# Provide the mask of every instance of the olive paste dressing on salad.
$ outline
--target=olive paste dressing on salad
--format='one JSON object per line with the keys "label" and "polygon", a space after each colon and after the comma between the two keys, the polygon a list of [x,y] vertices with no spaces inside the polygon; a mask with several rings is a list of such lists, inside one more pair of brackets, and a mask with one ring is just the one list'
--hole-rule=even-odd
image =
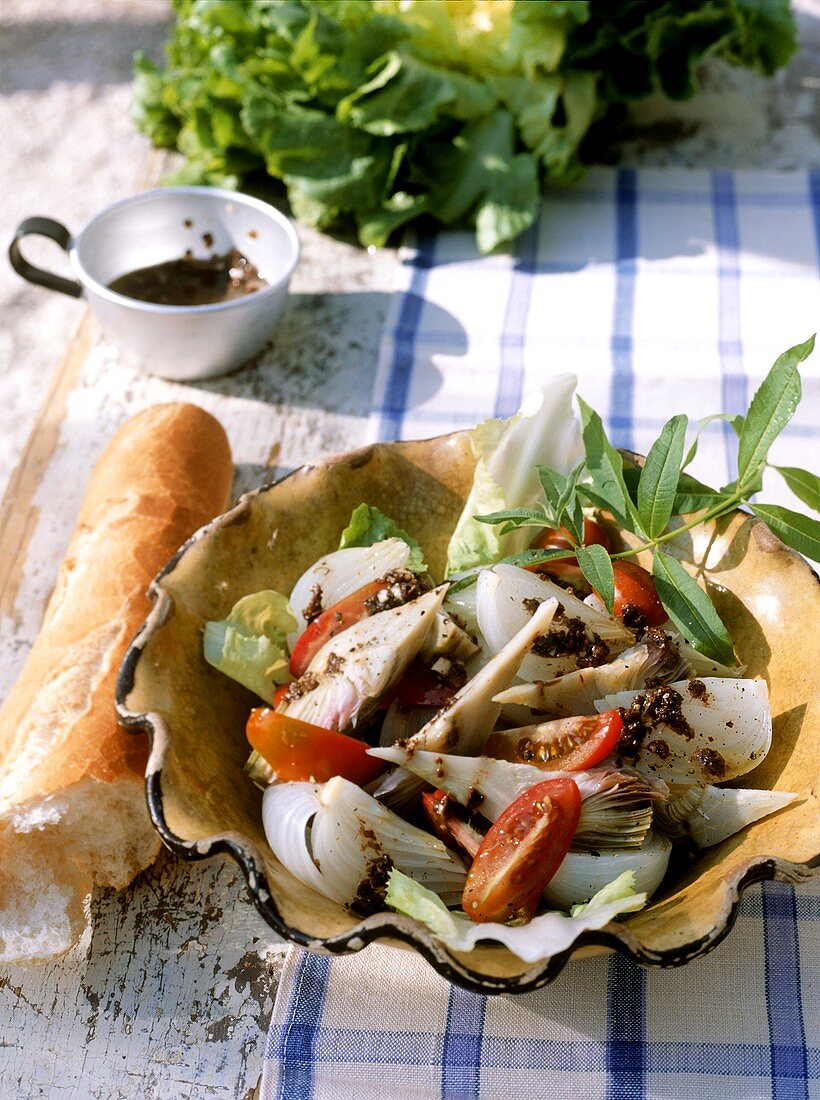
{"label": "olive paste dressing on salad", "polygon": [[[422,545],[367,501],[355,508],[336,548],[318,558],[286,594],[271,590],[248,594],[223,620],[205,624],[205,659],[261,697],[247,720],[248,774],[265,792],[261,808],[266,836],[276,857],[297,879],[360,916],[388,908],[415,917],[454,950],[468,950],[479,940],[497,940],[529,962],[566,948],[580,932],[640,908],[664,879],[674,845],[706,847],[795,800],[789,793],[718,786],[753,770],[770,748],[772,726],[765,680],[746,678],[730,652],[696,649],[671,618],[652,575],[624,547],[622,524],[569,485],[583,486],[586,438],[572,413],[574,378],[558,375],[510,421],[487,421],[471,433],[478,466],[475,484],[450,540],[445,580],[431,577]],[[562,513],[549,504],[561,495],[572,504]]]}

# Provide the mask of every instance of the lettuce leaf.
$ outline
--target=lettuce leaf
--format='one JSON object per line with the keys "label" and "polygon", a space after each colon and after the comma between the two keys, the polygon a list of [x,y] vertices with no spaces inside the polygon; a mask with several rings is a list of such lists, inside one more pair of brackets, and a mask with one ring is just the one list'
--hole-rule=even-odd
{"label": "lettuce leaf", "polygon": [[646,902],[647,894],[634,892],[634,872],[626,871],[596,894],[586,904],[573,906],[569,914],[555,911],[538,915],[524,925],[506,925],[494,922],[474,923],[465,914],[449,911],[436,894],[394,868],[389,876],[385,898],[387,905],[399,912],[417,919],[448,947],[455,951],[471,951],[479,941],[500,942],[525,962],[533,963],[567,950],[583,931],[600,929],[621,914],[638,911]]}
{"label": "lettuce leaf", "polygon": [[[176,18],[162,67],[136,57],[131,118],[156,145],[178,148],[187,160],[174,181],[234,186],[261,170],[284,183],[295,216],[322,229],[355,224],[362,244],[383,244],[396,228],[424,214],[446,225],[457,221],[475,227],[482,253],[513,239],[535,220],[541,182],[569,182],[581,172],[581,144],[595,121],[625,102],[660,90],[675,99],[694,94],[699,64],[710,54],[768,75],[789,60],[797,45],[788,0],[625,0],[617,5],[574,0],[198,0],[172,0]],[[434,164],[450,165],[449,171],[432,171]]]}
{"label": "lettuce leaf", "polygon": [[362,503],[353,511],[348,526],[343,530],[340,540],[339,549],[370,546],[389,538],[399,538],[411,548],[411,554],[406,567],[415,573],[425,573],[427,569],[422,549],[417,541],[405,531],[399,528],[393,520],[385,515],[377,508]]}
{"label": "lettuce leaf", "polygon": [[297,629],[297,622],[291,611],[286,597],[274,590],[265,590],[243,597],[234,605],[226,620],[206,622],[204,631],[203,650],[206,662],[257,694],[267,703],[272,703],[276,685],[289,682],[287,634]]}
{"label": "lettuce leaf", "polygon": [[584,453],[580,430],[571,404],[577,379],[568,373],[555,376],[538,391],[526,399],[520,412],[508,420],[489,419],[478,425],[470,434],[476,465],[473,485],[448,546],[447,576],[492,562],[525,550],[533,535],[532,529],[523,528],[502,534],[500,528],[477,522],[475,517],[513,508],[532,507],[541,497],[541,488],[535,467],[542,464],[566,476],[583,459]]}

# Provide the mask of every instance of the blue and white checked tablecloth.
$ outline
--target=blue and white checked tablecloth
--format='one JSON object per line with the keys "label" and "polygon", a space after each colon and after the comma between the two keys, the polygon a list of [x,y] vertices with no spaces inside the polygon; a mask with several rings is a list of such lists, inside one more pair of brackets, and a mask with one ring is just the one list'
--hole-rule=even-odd
{"label": "blue and white checked tablecloth", "polygon": [[[423,437],[515,412],[523,396],[553,371],[577,372],[580,392],[602,415],[615,444],[644,451],[669,416],[684,410],[693,419],[718,411],[741,412],[776,355],[820,328],[820,173],[724,172],[620,169],[592,171],[579,186],[548,196],[538,223],[508,255],[478,258],[469,234],[427,233],[403,251],[398,285],[387,320],[373,395],[371,429],[374,439]],[[734,931],[715,952],[676,971],[646,971],[617,955],[571,962],[553,985],[537,993],[488,999],[446,984],[418,956],[375,945],[358,955],[331,960],[292,949],[285,964],[265,1052],[262,1100],[426,1100],[570,1098],[574,1100],[810,1100],[820,1095],[820,880],[798,890],[771,882],[746,893]],[[804,366],[804,403],[771,457],[781,465],[817,466],[820,436],[820,351]],[[718,485],[733,477],[730,427],[717,423],[706,432],[692,472]],[[796,505],[773,474],[763,499]]]}

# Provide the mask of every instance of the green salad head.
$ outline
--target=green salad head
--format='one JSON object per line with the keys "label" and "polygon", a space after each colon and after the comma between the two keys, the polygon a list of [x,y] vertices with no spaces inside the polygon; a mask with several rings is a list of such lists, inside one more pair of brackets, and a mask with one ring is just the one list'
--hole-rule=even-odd
{"label": "green salad head", "polygon": [[542,184],[572,181],[581,169],[580,145],[590,128],[612,106],[659,91],[675,99],[694,94],[696,68],[708,54],[769,74],[789,60],[797,43],[787,0],[630,0],[616,4],[594,0],[182,0],[172,0],[176,16],[162,68],[140,54],[135,61],[133,120],[155,144],[182,151],[187,161],[173,181],[237,187],[247,175],[262,170],[285,185],[294,214],[320,229],[353,224],[363,245],[382,245],[394,230],[424,214],[445,225],[473,225],[483,253],[515,238],[535,221]]}

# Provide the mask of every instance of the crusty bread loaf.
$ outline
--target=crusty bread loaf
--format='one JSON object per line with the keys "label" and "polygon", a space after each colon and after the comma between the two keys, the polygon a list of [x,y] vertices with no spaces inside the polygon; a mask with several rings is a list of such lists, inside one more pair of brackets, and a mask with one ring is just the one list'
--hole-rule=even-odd
{"label": "crusty bread loaf", "polygon": [[154,859],[160,846],[146,811],[143,780],[148,748],[146,737],[125,732],[117,723],[113,702],[117,672],[129,643],[149,611],[148,584],[176,549],[200,526],[227,505],[232,477],[231,453],[224,430],[211,415],[191,404],[153,406],[132,419],[115,435],[94,469],[77,525],[38,636],[18,680],[0,711],[0,961],[45,958],[62,952],[74,943],[84,927],[84,902],[93,885],[123,887]]}

